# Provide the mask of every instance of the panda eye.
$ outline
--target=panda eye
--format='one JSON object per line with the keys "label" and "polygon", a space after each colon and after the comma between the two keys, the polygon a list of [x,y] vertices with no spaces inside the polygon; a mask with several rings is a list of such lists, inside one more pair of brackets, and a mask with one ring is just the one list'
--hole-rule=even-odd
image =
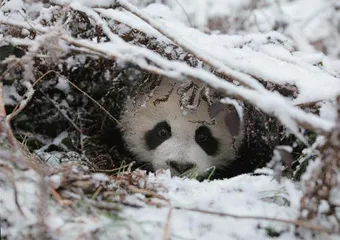
{"label": "panda eye", "polygon": [[162,122],[159,122],[151,129],[145,133],[144,137],[146,145],[146,146],[149,150],[153,150],[155,149],[164,142],[169,139],[172,135],[171,131],[171,127],[168,122],[164,121],[160,121]]}
{"label": "panda eye", "polygon": [[219,141],[213,136],[211,131],[208,127],[203,125],[203,126],[198,127],[195,132],[195,140],[198,145],[210,156],[213,156],[218,153],[219,149]]}
{"label": "panda eye", "polygon": [[204,142],[208,141],[208,136],[202,133],[200,134],[198,134],[197,137],[196,136],[198,142]]}
{"label": "panda eye", "polygon": [[158,131],[158,136],[162,138],[165,138],[170,136],[170,133],[167,129],[163,128]]}

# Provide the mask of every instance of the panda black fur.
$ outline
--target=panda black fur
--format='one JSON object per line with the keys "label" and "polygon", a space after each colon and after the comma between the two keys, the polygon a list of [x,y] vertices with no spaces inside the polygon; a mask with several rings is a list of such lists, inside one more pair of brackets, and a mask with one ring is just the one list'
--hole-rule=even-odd
{"label": "panda black fur", "polygon": [[[238,151],[242,144],[244,136],[243,125],[234,107],[230,105],[216,105],[213,116],[211,111],[214,104],[219,102],[218,94],[207,87],[202,83],[194,82],[183,82],[167,79],[160,79],[156,81],[148,82],[138,89],[135,97],[127,100],[124,111],[121,117],[121,122],[124,127],[123,136],[127,149],[133,154],[138,161],[148,163],[153,170],[164,169],[170,169],[172,175],[180,175],[193,169],[197,174],[203,174],[208,168],[226,169],[237,159]],[[233,124],[227,124],[230,118]],[[239,128],[235,131],[234,127]]]}

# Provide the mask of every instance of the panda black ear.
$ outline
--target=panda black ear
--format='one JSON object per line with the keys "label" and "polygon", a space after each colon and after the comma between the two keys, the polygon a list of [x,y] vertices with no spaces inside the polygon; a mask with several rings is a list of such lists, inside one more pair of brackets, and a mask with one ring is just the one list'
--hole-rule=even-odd
{"label": "panda black ear", "polygon": [[209,107],[209,117],[212,119],[216,117],[222,110],[223,112],[223,104],[220,102],[216,102],[212,103]]}
{"label": "panda black ear", "polygon": [[239,135],[241,130],[241,120],[239,115],[234,107],[232,108],[228,108],[228,109],[225,115],[224,120],[227,128],[232,136],[234,136],[234,137]]}
{"label": "panda black ear", "polygon": [[213,119],[214,118],[222,112],[226,112],[224,119],[226,126],[228,130],[232,136],[237,136],[240,134],[241,128],[241,119],[234,106],[230,105],[229,105],[227,110],[226,111],[224,110],[225,104],[224,104],[220,102],[215,102],[210,105],[209,110],[209,117]]}

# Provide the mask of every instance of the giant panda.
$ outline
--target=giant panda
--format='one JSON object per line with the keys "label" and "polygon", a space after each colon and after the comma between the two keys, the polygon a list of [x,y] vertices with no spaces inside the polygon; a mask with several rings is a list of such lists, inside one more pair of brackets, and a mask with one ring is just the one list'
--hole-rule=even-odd
{"label": "giant panda", "polygon": [[213,169],[226,169],[236,160],[244,135],[243,131],[242,114],[231,104],[220,104],[221,94],[210,88],[205,84],[196,80],[180,81],[162,77],[156,80],[143,82],[135,92],[135,94],[126,101],[123,112],[120,117],[123,139],[127,148],[138,162],[142,162],[149,166],[149,170],[169,169],[173,177],[193,172],[198,175],[203,175]]}

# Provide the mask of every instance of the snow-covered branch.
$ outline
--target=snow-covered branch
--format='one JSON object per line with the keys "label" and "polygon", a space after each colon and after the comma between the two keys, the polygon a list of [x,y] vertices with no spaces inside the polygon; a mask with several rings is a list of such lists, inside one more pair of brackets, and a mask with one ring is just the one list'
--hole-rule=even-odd
{"label": "snow-covered branch", "polygon": [[[339,61],[317,52],[316,42],[329,33],[325,31],[313,37],[310,31],[319,26],[311,16],[323,16],[326,22],[336,23],[338,18],[335,1],[323,4],[321,0],[264,1],[182,0],[180,12],[186,11],[186,16],[195,28],[187,26],[178,15],[176,1],[165,0],[161,3],[147,4],[141,0],[55,0],[39,2],[34,1],[10,0],[0,4],[0,84],[0,131],[10,145],[18,144],[16,137],[22,141],[22,147],[27,146],[49,165],[57,165],[41,174],[33,166],[22,169],[15,165],[11,154],[0,150],[0,186],[4,191],[0,209],[4,214],[11,230],[20,226],[23,212],[27,217],[24,232],[5,232],[6,236],[19,238],[27,235],[39,224],[38,235],[46,231],[57,239],[88,238],[148,239],[151,231],[155,238],[223,238],[233,236],[244,239],[255,236],[267,239],[271,236],[294,237],[296,226],[306,240],[314,231],[319,238],[339,234],[338,214],[339,172],[339,117],[336,123],[335,99],[340,94]],[[198,181],[190,179],[172,178],[166,170],[147,175],[144,171],[131,171],[130,155],[120,157],[117,130],[126,130],[119,120],[124,101],[143,88],[143,84],[159,80],[162,76],[180,81],[189,79],[202,82],[222,93],[222,103],[236,105],[239,115],[248,121],[248,110],[253,120],[245,128],[244,135],[251,140],[251,134],[256,132],[254,141],[265,139],[280,144],[289,138],[289,143],[283,149],[295,156],[273,156],[276,166],[258,170],[262,175],[243,175],[219,181]],[[318,12],[314,7],[301,18],[298,6],[307,6],[310,1],[321,6]],[[206,27],[222,21],[236,24],[218,32]],[[116,215],[129,219],[123,227],[111,232],[112,225],[117,225]],[[304,189],[290,178],[299,179],[297,171],[303,172]],[[256,152],[273,151],[262,146]],[[276,136],[262,134],[262,121],[264,130]],[[204,97],[210,103],[208,87]],[[303,146],[291,133],[295,134],[307,147]],[[253,29],[263,29],[268,33],[259,33]],[[306,163],[315,161],[306,171]],[[71,223],[77,230],[69,231]],[[51,201],[45,201],[51,193]],[[294,170],[297,163],[301,168]],[[37,199],[38,194],[45,199]],[[66,209],[64,205],[73,205]],[[110,214],[103,216],[103,211]]]}
{"label": "snow-covered branch", "polygon": [[[173,30],[173,26],[164,20],[154,19],[131,4],[125,1],[119,1],[120,5],[140,18],[168,38],[175,44],[192,54],[213,70],[219,74],[228,77],[228,81],[222,79],[211,73],[207,70],[198,68],[193,68],[182,62],[172,60],[168,60],[152,51],[140,46],[132,45],[122,40],[117,34],[113,33],[106,21],[101,17],[91,8],[83,5],[78,2],[73,2],[69,5],[75,10],[84,12],[87,16],[95,21],[97,26],[101,26],[103,33],[109,37],[110,41],[103,43],[96,43],[92,41],[84,39],[76,39],[65,32],[59,37],[75,50],[96,53],[102,57],[113,58],[122,61],[131,62],[146,70],[173,78],[192,77],[205,82],[211,86],[222,90],[229,94],[246,101],[250,102],[265,112],[274,115],[289,129],[303,140],[302,136],[298,132],[297,126],[307,129],[319,132],[328,132],[335,124],[313,114],[307,113],[292,104],[293,102],[283,97],[276,93],[271,92],[264,88],[253,76],[260,79],[271,82],[275,82],[279,75],[273,75],[273,79],[269,77],[265,77],[259,72],[248,74],[239,69],[235,70],[229,64],[233,59],[227,55],[218,54],[210,48],[208,48],[199,41],[195,43],[191,40],[201,37],[208,38],[208,36],[197,33],[190,29],[186,29],[194,34],[192,38],[182,37]],[[335,84],[338,80],[327,74],[317,67],[309,66],[310,73],[306,72],[304,77],[313,77],[314,74],[321,75],[331,84]],[[61,31],[57,27],[48,30],[44,27],[40,25],[34,25],[30,24],[18,24],[17,27],[23,27],[44,33],[56,31]],[[285,67],[286,63],[296,71],[300,71],[298,66],[276,59],[277,64]],[[232,50],[222,46],[225,42],[220,42],[218,47],[226,53]],[[15,25],[15,22],[6,20],[2,18],[1,21],[6,24]],[[274,50],[286,51],[285,48],[276,45]],[[240,63],[242,69],[246,68],[247,61]],[[178,24],[182,32],[187,28]],[[252,52],[256,55],[263,55],[261,52]],[[302,96],[304,86],[299,87]],[[259,61],[267,61],[264,55],[262,60],[260,57]],[[335,87],[333,91],[334,93],[339,90]],[[239,85],[229,81],[236,81]],[[290,74],[295,75],[294,70]],[[316,98],[323,100],[321,96]],[[96,12],[100,12],[97,7]],[[301,82],[302,78],[297,80]],[[256,41],[256,37],[252,40]],[[262,72],[266,72],[263,68]]]}

